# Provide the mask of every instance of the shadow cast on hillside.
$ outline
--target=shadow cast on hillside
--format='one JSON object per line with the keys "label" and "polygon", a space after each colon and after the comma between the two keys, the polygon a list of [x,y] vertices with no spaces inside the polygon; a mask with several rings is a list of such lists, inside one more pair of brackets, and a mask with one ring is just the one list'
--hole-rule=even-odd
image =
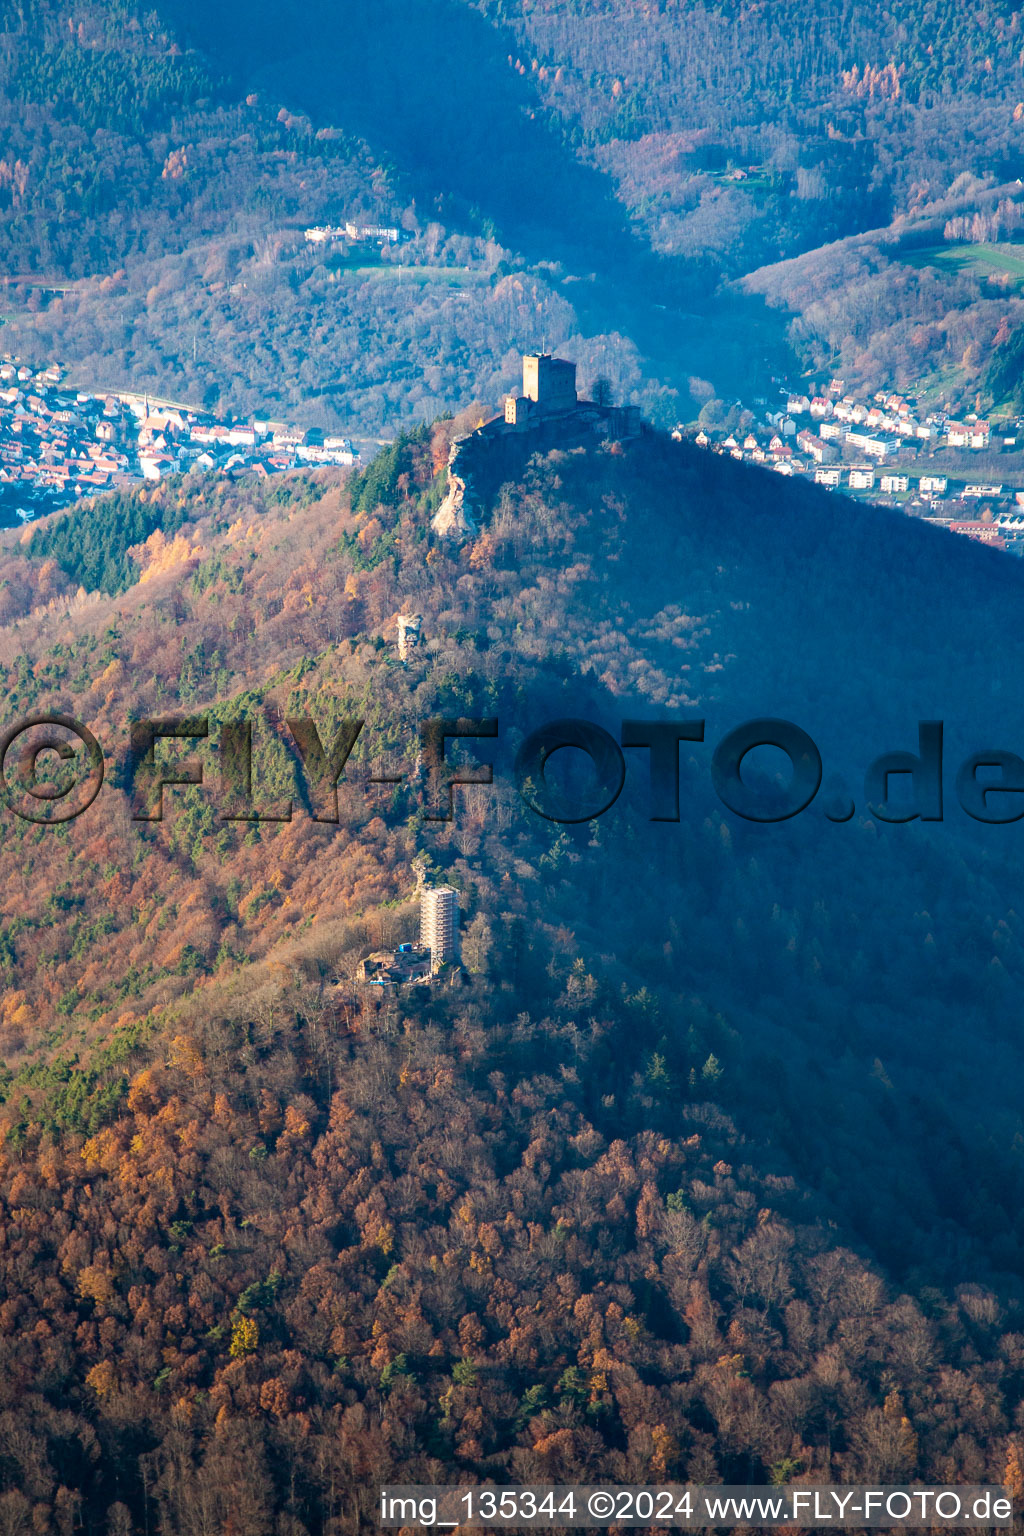
{"label": "shadow cast on hillside", "polygon": [[[315,0],[289,13],[266,0],[214,0],[197,16],[192,0],[171,0],[168,9],[184,39],[211,55],[242,90],[258,84],[290,107],[361,137],[397,167],[422,212],[448,221],[487,220],[501,242],[517,250],[528,263],[557,261],[590,281],[573,283],[569,296],[585,331],[627,333],[665,380],[678,384],[692,373],[741,378],[749,372],[749,345],[736,322],[735,299],[724,300],[718,327],[713,298],[718,276],[714,264],[657,256],[635,236],[606,176],[581,162],[542,109],[531,82],[508,64],[519,56],[515,39],[458,0],[348,0],[343,6]],[[754,324],[766,317],[766,347],[777,347],[779,327],[757,302],[744,301]]]}

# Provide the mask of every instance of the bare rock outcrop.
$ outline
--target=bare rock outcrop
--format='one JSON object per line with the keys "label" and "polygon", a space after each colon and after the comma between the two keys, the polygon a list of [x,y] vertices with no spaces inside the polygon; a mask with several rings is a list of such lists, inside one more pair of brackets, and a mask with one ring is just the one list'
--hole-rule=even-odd
{"label": "bare rock outcrop", "polygon": [[474,535],[478,530],[471,508],[472,503],[471,478],[465,470],[460,474],[457,467],[463,446],[470,438],[462,437],[453,441],[449,453],[446,494],[431,523],[433,531],[440,536],[460,538]]}

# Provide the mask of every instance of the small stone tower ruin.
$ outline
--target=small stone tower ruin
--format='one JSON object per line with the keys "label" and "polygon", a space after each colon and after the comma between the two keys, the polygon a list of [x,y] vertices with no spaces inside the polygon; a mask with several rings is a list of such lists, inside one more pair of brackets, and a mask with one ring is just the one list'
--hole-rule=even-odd
{"label": "small stone tower ruin", "polygon": [[419,647],[422,621],[422,616],[418,614],[399,614],[396,619],[397,631],[397,643],[399,657],[403,662],[407,661],[409,652]]}

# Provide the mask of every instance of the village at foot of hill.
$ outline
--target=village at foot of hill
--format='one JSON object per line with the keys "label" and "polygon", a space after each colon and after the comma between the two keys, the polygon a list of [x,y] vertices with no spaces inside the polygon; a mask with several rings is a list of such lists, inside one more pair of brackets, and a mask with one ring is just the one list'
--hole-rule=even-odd
{"label": "village at foot of hill", "polygon": [[197,408],[158,400],[133,391],[85,392],[62,387],[63,369],[55,364],[38,371],[15,357],[0,358],[0,522],[26,521],[75,504],[80,498],[188,472],[264,477],[304,465],[351,465],[359,459],[349,439],[254,417],[246,421],[224,422]]}
{"label": "village at foot of hill", "polygon": [[[845,393],[844,381],[834,379],[825,391],[810,395],[782,390],[777,405],[760,398],[750,410],[738,405],[718,424],[701,424],[693,440],[701,447],[770,468],[783,475],[804,475],[825,488],[899,509],[991,545],[1024,555],[1024,418],[984,421],[973,413],[957,421],[940,412],[922,412],[911,398],[882,391],[866,401]],[[677,428],[675,438],[692,435]]]}

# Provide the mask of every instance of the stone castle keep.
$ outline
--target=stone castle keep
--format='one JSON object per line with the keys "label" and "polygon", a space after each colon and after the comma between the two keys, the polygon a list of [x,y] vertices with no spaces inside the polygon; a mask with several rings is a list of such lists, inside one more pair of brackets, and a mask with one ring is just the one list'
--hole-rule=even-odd
{"label": "stone castle keep", "polygon": [[531,454],[557,448],[593,445],[595,441],[636,437],[642,429],[638,407],[617,407],[578,399],[575,363],[543,353],[523,356],[523,393],[507,397],[503,413],[453,442],[449,456],[447,493],[431,524],[439,535],[460,536],[476,532],[475,514],[493,498],[503,482],[520,477]]}
{"label": "stone castle keep", "polygon": [[576,411],[579,405],[576,387],[576,367],[574,363],[545,354],[523,356],[523,394],[507,398],[504,416],[505,425],[525,430],[544,416],[550,417]]}

